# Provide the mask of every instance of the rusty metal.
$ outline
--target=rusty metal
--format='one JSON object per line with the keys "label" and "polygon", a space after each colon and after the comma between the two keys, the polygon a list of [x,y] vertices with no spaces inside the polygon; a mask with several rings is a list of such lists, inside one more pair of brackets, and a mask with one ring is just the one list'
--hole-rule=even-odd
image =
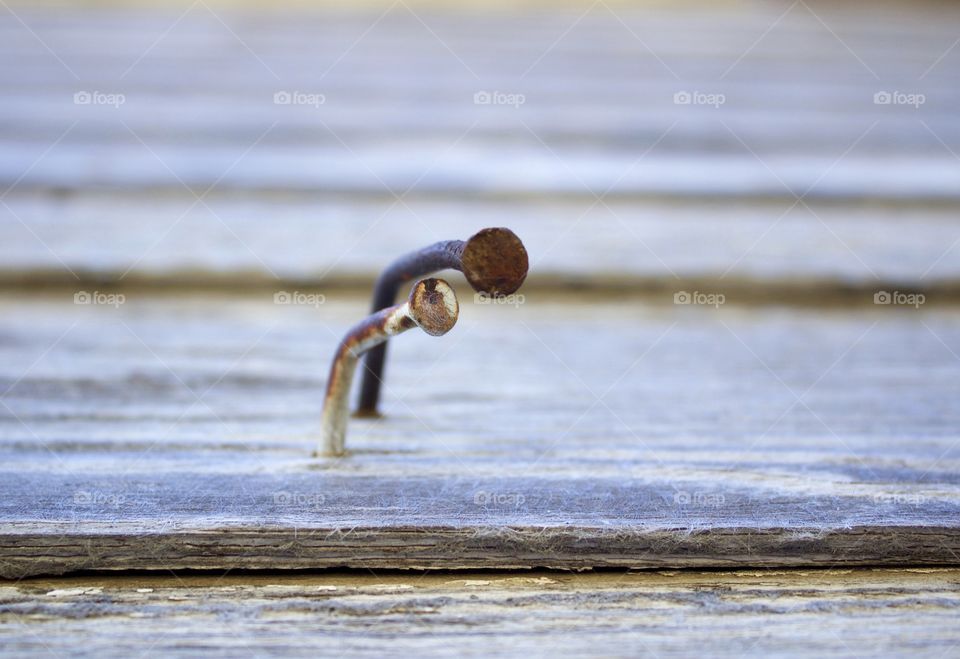
{"label": "rusty metal", "polygon": [[[372,308],[374,312],[393,304],[400,286],[405,282],[445,269],[454,269],[462,272],[471,286],[479,293],[490,295],[510,295],[520,288],[528,272],[528,255],[520,239],[507,228],[484,228],[465,241],[443,241],[400,257],[382,272],[376,283]],[[384,370],[387,344],[383,342],[369,351],[364,359],[364,372],[356,415],[363,417],[378,416],[378,402]]]}
{"label": "rusty metal", "polygon": [[353,327],[340,343],[331,366],[325,397],[322,421],[322,435],[317,455],[340,456],[344,454],[347,421],[349,416],[348,405],[349,392],[358,360],[362,354],[393,336],[418,326],[430,336],[441,336],[453,327],[458,317],[459,305],[454,291],[445,280],[431,278],[416,282],[407,301],[401,304],[378,311]]}

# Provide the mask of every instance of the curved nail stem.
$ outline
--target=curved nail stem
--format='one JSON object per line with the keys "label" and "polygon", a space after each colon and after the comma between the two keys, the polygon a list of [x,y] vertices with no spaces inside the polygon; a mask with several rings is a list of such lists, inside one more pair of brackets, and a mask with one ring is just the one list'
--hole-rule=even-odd
{"label": "curved nail stem", "polygon": [[390,337],[418,326],[431,336],[440,336],[453,327],[458,316],[459,308],[454,291],[445,281],[438,279],[427,279],[418,282],[413,288],[407,301],[399,305],[380,310],[354,326],[340,342],[330,369],[322,418],[322,437],[316,454],[328,456],[342,456],[345,451],[345,440],[347,424],[349,418],[348,397],[359,357],[368,350],[382,344]]}
{"label": "curved nail stem", "polygon": [[[401,257],[389,266],[379,277],[374,290],[373,312],[393,305],[399,286],[411,280],[444,269],[454,269],[462,272],[473,289],[479,293],[490,294],[509,294],[518,290],[527,275],[528,257],[521,240],[510,229],[493,227],[480,230],[466,241],[456,240],[439,242]],[[356,416],[380,416],[377,411],[381,386],[384,376],[387,343],[382,343],[369,351],[364,361],[364,371]]]}
{"label": "curved nail stem", "polygon": [[[450,240],[436,243],[418,251],[409,253],[399,258],[380,274],[375,285],[371,311],[376,312],[393,305],[400,287],[409,281],[445,269],[461,270],[461,257],[466,242],[459,240]],[[381,385],[384,375],[387,345],[385,340],[369,350],[364,360],[364,370],[359,397],[357,412],[358,416],[379,416],[377,412]]]}

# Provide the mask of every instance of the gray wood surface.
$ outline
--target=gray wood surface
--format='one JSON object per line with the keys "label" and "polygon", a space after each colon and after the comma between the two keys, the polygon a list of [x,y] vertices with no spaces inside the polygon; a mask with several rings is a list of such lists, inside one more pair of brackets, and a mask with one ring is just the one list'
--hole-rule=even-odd
{"label": "gray wood surface", "polygon": [[[960,656],[960,314],[960,124],[957,120],[957,7],[946,3],[646,5],[447,7],[412,0],[387,6],[265,8],[228,0],[140,7],[84,3],[56,6],[0,2],[0,655],[161,656],[551,656]],[[533,267],[517,306],[476,304],[460,275],[449,275],[461,297],[461,321],[441,340],[410,333],[392,344],[382,420],[354,420],[343,460],[312,459],[328,362],[340,335],[366,312],[370,283],[392,255],[492,225],[509,225],[525,240]],[[873,304],[880,291],[924,294],[919,306]],[[482,91],[524,95],[519,106],[474,104]],[[274,103],[283,91],[324,95],[318,106]],[[683,291],[723,296],[723,305],[673,304]],[[874,103],[876,93],[923,94],[918,106]],[[684,92],[724,95],[720,106],[675,103]],[[121,104],[76,104],[76,93],[123,94]],[[281,291],[298,303],[275,304]]]}
{"label": "gray wood surface", "polygon": [[633,202],[572,200],[485,201],[408,197],[400,204],[392,199],[210,195],[199,205],[186,193],[167,196],[121,195],[89,191],[64,198],[43,194],[13,194],[5,198],[0,213],[10,212],[9,222],[0,222],[0,285],[8,289],[41,284],[75,289],[112,284],[175,288],[202,286],[246,291],[309,286],[328,293],[333,289],[350,288],[358,296],[366,294],[388,255],[400,254],[439,240],[464,239],[485,226],[509,225],[524,241],[533,264],[525,289],[569,290],[571,286],[649,296],[679,289],[721,290],[730,299],[823,304],[839,299],[849,304],[870,304],[876,290],[923,291],[931,304],[956,301],[960,290],[960,229],[956,221],[960,206],[868,206],[809,202],[809,207],[774,202],[721,204],[691,200]]}
{"label": "gray wood surface", "polygon": [[5,298],[2,317],[4,394],[0,411],[0,569],[7,578],[88,568],[519,567],[954,564],[960,554],[960,487],[956,454],[959,326],[953,310],[882,306],[856,312],[739,306],[654,305],[532,296],[518,308],[464,303],[461,324],[441,340],[413,334],[395,342],[382,420],[352,423],[346,460],[311,459],[327,362],[341,331],[364,311],[364,300],[331,296],[320,306],[275,305],[271,296],[131,296],[121,305],[78,305],[53,295]]}
{"label": "gray wood surface", "polygon": [[[398,3],[379,20],[374,10],[255,12],[248,8],[44,8],[15,4],[0,17],[0,575],[14,578],[82,569],[269,568],[521,568],[811,566],[960,563],[960,474],[958,423],[960,258],[955,6],[931,3],[857,9],[811,3],[632,9],[598,2],[585,10],[466,12]],[[520,306],[476,305],[459,277],[463,321],[447,338],[404,337],[392,348],[384,420],[353,423],[343,461],[312,460],[327,362],[341,333],[364,314],[369,283],[393,254],[492,225],[510,225],[527,242],[533,269]],[[880,291],[924,294],[923,306],[872,304]],[[525,95],[520,106],[475,104],[483,90]],[[724,295],[720,308],[672,303],[683,292]],[[324,94],[319,106],[275,104],[275,93]],[[725,95],[721,106],[676,104],[683,91]],[[875,93],[924,94],[918,106],[876,104]],[[123,94],[123,104],[77,104],[75,93]],[[279,291],[325,300],[323,304],[274,305]],[[73,304],[77,293],[104,303]]]}
{"label": "gray wood surface", "polygon": [[382,574],[330,575],[178,575],[90,576],[0,584],[0,654],[16,656],[28,653],[108,657],[149,656],[356,656],[448,656],[453,648],[459,656],[749,656],[930,657],[938,659],[959,656],[960,573],[955,569],[910,569],[906,570],[843,570],[692,572],[667,571],[623,574],[471,573],[460,575]]}

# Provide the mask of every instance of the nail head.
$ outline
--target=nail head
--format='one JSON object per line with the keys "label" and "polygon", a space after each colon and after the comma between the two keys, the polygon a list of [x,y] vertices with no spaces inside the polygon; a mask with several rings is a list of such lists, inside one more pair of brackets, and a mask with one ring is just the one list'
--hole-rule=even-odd
{"label": "nail head", "polygon": [[462,266],[463,272],[468,281],[477,292],[493,295],[509,295],[519,289],[526,277],[529,265],[527,252],[519,238],[508,228],[486,228],[478,232],[467,240],[462,256]]}

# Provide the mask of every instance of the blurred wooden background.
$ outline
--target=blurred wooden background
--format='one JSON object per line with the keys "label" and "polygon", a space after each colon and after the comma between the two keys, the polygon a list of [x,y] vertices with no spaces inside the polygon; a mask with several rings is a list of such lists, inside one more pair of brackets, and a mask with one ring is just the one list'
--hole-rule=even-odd
{"label": "blurred wooden background", "polygon": [[[172,278],[179,281],[289,279],[328,287],[371,279],[389,255],[491,224],[509,224],[524,238],[533,256],[532,282],[650,283],[702,276],[763,284],[816,280],[822,284],[946,286],[955,292],[959,263],[955,219],[960,185],[956,28],[959,10],[951,5],[888,5],[866,9],[799,2],[639,8],[600,3],[512,12],[424,7],[397,2],[376,10],[215,9],[202,2],[166,9],[66,8],[49,11],[14,5],[0,17],[2,107],[0,111],[0,180],[4,180],[0,250],[3,279],[74,282],[88,273],[111,280]],[[492,104],[475,104],[475,94],[491,94]],[[895,103],[876,105],[874,96],[887,93]]]}

